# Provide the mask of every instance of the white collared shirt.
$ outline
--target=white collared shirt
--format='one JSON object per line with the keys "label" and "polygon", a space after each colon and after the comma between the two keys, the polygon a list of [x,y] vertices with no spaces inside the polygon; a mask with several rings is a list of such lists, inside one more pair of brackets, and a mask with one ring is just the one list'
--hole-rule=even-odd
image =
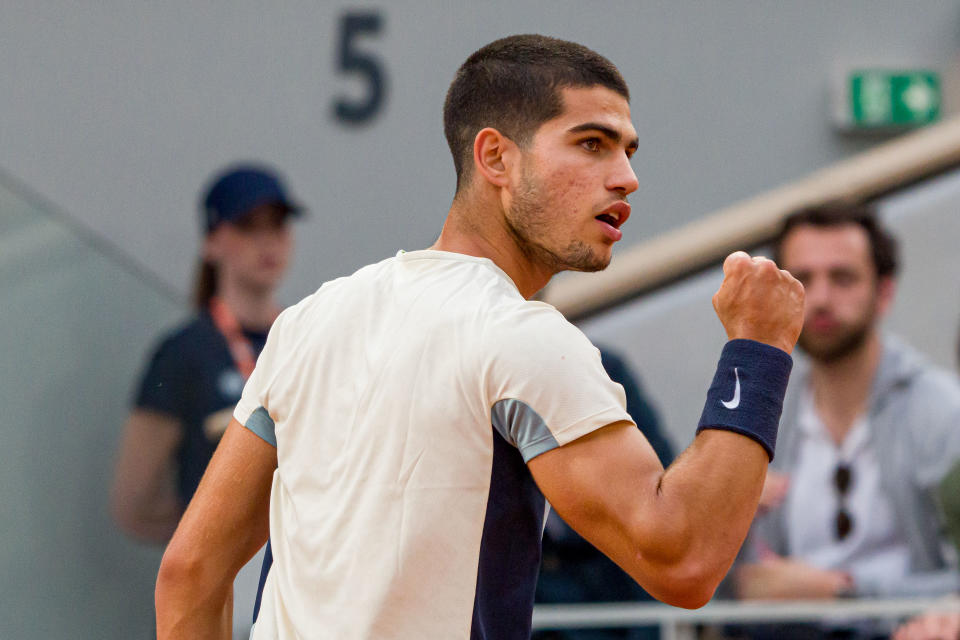
{"label": "white collared shirt", "polygon": [[[785,505],[787,515],[789,555],[819,568],[844,570],[851,573],[856,581],[862,579],[887,583],[897,580],[909,574],[909,546],[896,522],[896,516],[881,484],[881,471],[872,441],[873,436],[866,414],[859,417],[839,447],[816,412],[811,390],[807,389],[801,399],[799,418],[802,439],[798,459],[790,480],[790,487]],[[851,470],[851,483],[842,502],[852,519],[852,529],[844,540],[837,540],[836,519],[841,500],[833,481],[839,464],[847,464]]]}

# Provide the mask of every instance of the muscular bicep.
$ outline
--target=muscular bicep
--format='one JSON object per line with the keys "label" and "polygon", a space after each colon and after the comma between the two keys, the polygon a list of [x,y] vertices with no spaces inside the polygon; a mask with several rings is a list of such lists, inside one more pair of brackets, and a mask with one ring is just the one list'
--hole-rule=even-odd
{"label": "muscular bicep", "polygon": [[703,430],[667,470],[663,470],[650,446],[637,430],[626,423],[617,423],[531,460],[528,464],[542,491],[557,511],[573,528],[611,558],[654,596],[675,606],[698,607],[708,601],[736,555],[756,510],[768,459],[765,449],[752,439],[727,430]]}
{"label": "muscular bicep", "polygon": [[276,448],[233,419],[228,427],[209,464],[176,532],[173,542],[184,541],[206,547],[214,562],[237,571],[265,543],[269,534],[269,499],[273,473],[277,465]]}
{"label": "muscular bicep", "polygon": [[642,519],[645,513],[652,513],[652,503],[656,498],[658,483],[663,474],[663,468],[650,444],[634,425],[628,422],[619,422],[605,427],[563,446],[547,452],[530,460],[528,466],[541,491],[560,516],[578,532],[636,578],[637,568],[636,555],[641,550],[636,544],[638,519]]}
{"label": "muscular bicep", "polygon": [[268,520],[271,479],[277,463],[276,449],[233,419],[227,429],[164,555],[158,575],[156,594],[158,638],[229,637],[231,586],[238,571],[266,541],[269,533]]}

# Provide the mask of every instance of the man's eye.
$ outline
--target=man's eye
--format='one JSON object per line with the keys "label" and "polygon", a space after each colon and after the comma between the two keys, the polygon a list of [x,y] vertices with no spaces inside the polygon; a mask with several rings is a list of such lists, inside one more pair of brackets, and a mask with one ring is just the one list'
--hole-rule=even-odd
{"label": "man's eye", "polygon": [[594,138],[592,139],[584,140],[581,144],[586,150],[591,151],[600,151],[600,141]]}
{"label": "man's eye", "polygon": [[838,272],[833,274],[833,281],[837,286],[841,286],[845,287],[853,285],[856,281],[856,277],[854,274],[847,272]]}

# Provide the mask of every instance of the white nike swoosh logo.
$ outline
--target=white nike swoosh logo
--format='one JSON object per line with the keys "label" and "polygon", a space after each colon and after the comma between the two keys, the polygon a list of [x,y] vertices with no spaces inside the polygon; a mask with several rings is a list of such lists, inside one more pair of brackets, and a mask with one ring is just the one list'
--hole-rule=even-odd
{"label": "white nike swoosh logo", "polygon": [[721,400],[722,405],[729,410],[736,409],[740,403],[740,384],[737,367],[734,369],[735,377],[735,388],[733,398],[728,401]]}

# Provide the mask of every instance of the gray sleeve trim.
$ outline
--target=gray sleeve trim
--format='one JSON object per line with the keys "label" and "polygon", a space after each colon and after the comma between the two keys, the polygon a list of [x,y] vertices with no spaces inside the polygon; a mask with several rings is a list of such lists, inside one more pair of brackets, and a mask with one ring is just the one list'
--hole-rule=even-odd
{"label": "gray sleeve trim", "polygon": [[275,447],[277,446],[275,430],[275,423],[265,408],[261,406],[254,411],[249,417],[244,425],[248,429],[265,441]]}
{"label": "gray sleeve trim", "polygon": [[491,413],[491,420],[493,425],[504,439],[519,449],[525,463],[536,456],[558,447],[559,444],[539,414],[523,401],[515,399],[503,399],[494,404]]}

